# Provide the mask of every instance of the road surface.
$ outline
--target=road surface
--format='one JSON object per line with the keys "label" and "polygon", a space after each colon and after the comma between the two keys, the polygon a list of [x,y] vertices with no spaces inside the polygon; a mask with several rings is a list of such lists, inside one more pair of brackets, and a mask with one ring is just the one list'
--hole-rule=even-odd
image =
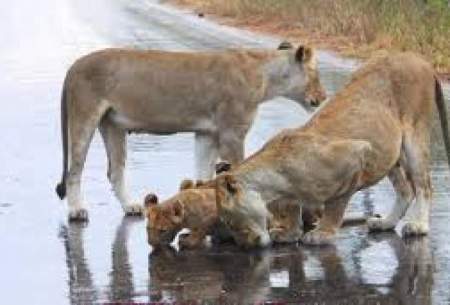
{"label": "road surface", "polygon": [[[61,174],[61,152],[59,118],[60,92],[65,71],[76,58],[93,50],[112,46],[174,50],[197,50],[233,47],[275,48],[281,40],[220,26],[204,18],[149,0],[132,1],[116,0],[49,0],[35,1],[18,0],[0,3],[0,141],[0,304],[84,304],[126,302],[155,302],[185,304],[450,304],[450,258],[450,207],[449,171],[443,158],[435,157],[433,164],[434,202],[430,237],[405,242],[394,233],[367,236],[365,227],[344,228],[340,233],[334,247],[310,248],[299,245],[285,246],[249,253],[229,246],[190,252],[153,252],[146,242],[145,223],[142,219],[123,218],[119,204],[112,195],[106,177],[106,158],[100,138],[96,136],[90,150],[83,179],[85,197],[89,204],[90,220],[88,225],[68,224],[66,220],[66,206],[57,199],[53,189]],[[129,175],[132,194],[141,199],[146,192],[154,191],[164,198],[175,192],[181,179],[194,176],[193,139],[191,133],[169,136],[134,135],[129,138]],[[283,128],[302,125],[309,115],[291,101],[278,99],[261,106],[256,122],[247,138],[246,147],[247,154],[254,152],[269,138]],[[334,94],[357,66],[357,62],[339,58],[327,52],[319,52],[320,73],[329,94]],[[355,196],[351,210],[367,213],[384,213],[394,199],[392,189],[384,180],[380,185]]]}

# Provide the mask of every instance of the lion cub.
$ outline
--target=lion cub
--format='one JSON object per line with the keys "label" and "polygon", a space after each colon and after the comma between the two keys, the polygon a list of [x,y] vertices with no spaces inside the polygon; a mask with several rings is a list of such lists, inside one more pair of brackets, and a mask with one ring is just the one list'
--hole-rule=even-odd
{"label": "lion cub", "polygon": [[231,238],[224,226],[220,223],[216,206],[216,196],[214,186],[208,185],[201,181],[195,183],[191,180],[184,180],[180,186],[180,190],[177,194],[161,203],[158,204],[158,197],[154,194],[149,194],[145,197],[144,204],[146,209],[148,241],[150,245],[155,247],[169,245],[180,231],[185,228],[190,229],[190,234],[185,234],[179,236],[179,244],[180,248],[195,248],[203,245],[207,235],[212,235],[214,240],[221,241],[231,240]]}

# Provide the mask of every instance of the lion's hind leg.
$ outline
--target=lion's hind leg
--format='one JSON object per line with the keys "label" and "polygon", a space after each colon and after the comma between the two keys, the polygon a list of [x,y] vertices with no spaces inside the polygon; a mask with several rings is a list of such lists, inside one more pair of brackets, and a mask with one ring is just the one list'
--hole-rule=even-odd
{"label": "lion's hind leg", "polygon": [[139,204],[133,204],[130,199],[127,188],[125,171],[127,152],[126,138],[127,130],[118,127],[107,118],[109,117],[104,117],[101,122],[99,127],[105,146],[108,162],[108,168],[107,175],[116,197],[120,203],[126,215],[139,216],[143,214],[143,206]]}
{"label": "lion's hind leg", "polygon": [[92,109],[82,109],[76,101],[85,100],[86,96],[80,96],[78,100],[74,100],[70,103],[68,124],[69,134],[69,167],[66,184],[67,188],[67,198],[69,210],[69,221],[88,221],[88,213],[81,194],[81,178],[89,146],[92,140],[95,131],[102,117],[108,109],[108,105],[106,101],[93,102],[92,104],[96,107]]}
{"label": "lion's hind leg", "polygon": [[406,158],[405,168],[410,181],[411,181],[415,194],[415,198],[409,206],[403,219],[404,224],[402,231],[402,236],[423,235],[428,234],[429,228],[429,220],[432,196],[432,191],[429,167],[429,129],[424,126],[417,126],[414,131],[407,134],[404,141],[404,147]]}
{"label": "lion's hind leg", "polygon": [[388,216],[384,217],[372,217],[367,220],[369,231],[382,231],[393,230],[404,215],[408,207],[414,198],[414,194],[411,183],[408,180],[404,168],[400,165],[396,165],[389,173],[389,178],[395,190],[396,194],[396,199],[395,203],[390,212]]}

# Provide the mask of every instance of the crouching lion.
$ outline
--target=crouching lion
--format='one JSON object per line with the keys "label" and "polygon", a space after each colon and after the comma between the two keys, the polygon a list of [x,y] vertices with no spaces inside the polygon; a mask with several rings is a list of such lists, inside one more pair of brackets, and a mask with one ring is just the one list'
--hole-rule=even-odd
{"label": "crouching lion", "polygon": [[245,247],[264,246],[270,242],[267,226],[268,210],[266,204],[281,199],[293,199],[309,208],[323,206],[323,213],[316,228],[302,236],[304,244],[323,244],[331,241],[342,223],[344,212],[351,197],[355,192],[375,184],[387,175],[396,190],[396,203],[388,216],[369,218],[368,225],[370,230],[390,230],[395,228],[401,218],[403,226],[401,230],[404,236],[428,234],[432,192],[430,180],[429,159],[430,132],[435,104],[439,115],[447,156],[450,157],[450,145],[446,109],[440,84],[431,65],[420,57],[411,53],[396,53],[375,58],[356,72],[349,83],[331,100],[323,105],[303,127],[283,131],[267,143],[263,148],[227,173],[219,175],[216,179],[216,198],[220,217],[231,231],[236,241]]}
{"label": "crouching lion", "polygon": [[137,50],[111,49],[98,51],[83,57],[76,61],[66,74],[61,98],[61,125],[63,153],[63,169],[62,178],[56,189],[58,196],[63,200],[67,194],[70,220],[87,220],[88,216],[81,193],[81,177],[86,157],[94,132],[98,128],[104,141],[108,160],[108,177],[126,215],[141,214],[141,206],[132,202],[128,194],[125,179],[126,147],[126,136],[128,132],[139,132],[157,134],[171,134],[179,132],[194,132],[197,175],[201,180],[212,178],[214,164],[219,158],[236,163],[243,159],[245,137],[254,119],[258,105],[277,96],[283,96],[296,101],[307,109],[319,105],[325,98],[325,92],[320,82],[313,50],[304,46],[293,48],[282,45],[279,50],[235,50],[200,52],[168,52],[153,50]]}

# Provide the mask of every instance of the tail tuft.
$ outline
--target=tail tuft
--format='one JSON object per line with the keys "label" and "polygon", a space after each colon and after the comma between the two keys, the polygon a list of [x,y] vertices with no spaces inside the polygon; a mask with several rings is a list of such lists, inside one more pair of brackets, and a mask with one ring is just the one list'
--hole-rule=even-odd
{"label": "tail tuft", "polygon": [[66,186],[65,181],[63,181],[57,185],[56,188],[56,192],[60,199],[63,200],[66,196]]}

